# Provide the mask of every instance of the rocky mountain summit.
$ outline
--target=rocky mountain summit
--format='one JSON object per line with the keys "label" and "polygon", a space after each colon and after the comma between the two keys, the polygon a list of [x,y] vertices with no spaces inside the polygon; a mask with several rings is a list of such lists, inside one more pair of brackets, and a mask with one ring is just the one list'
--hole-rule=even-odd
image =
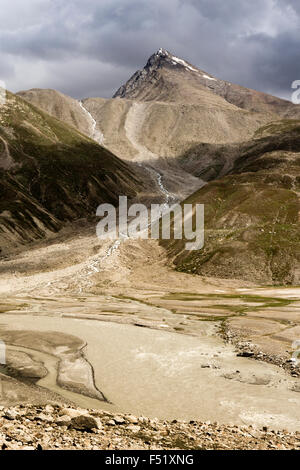
{"label": "rocky mountain summit", "polygon": [[[222,98],[229,103],[239,108],[255,112],[271,113],[283,117],[293,118],[300,117],[300,107],[286,100],[281,99],[259,91],[249,89],[233,83],[217,78],[184,60],[161,48],[149,58],[144,68],[135,72],[131,78],[123,85],[118,89],[113,98],[135,99],[147,101],[151,100],[174,101],[182,101],[194,103],[200,99],[199,93],[191,94],[189,99],[187,100],[186,88],[192,88],[212,93]],[[169,91],[167,93],[162,93],[162,88]],[[174,88],[173,92],[171,89],[172,84]]]}
{"label": "rocky mountain summit", "polygon": [[[135,92],[139,93],[139,87],[142,86],[143,82],[151,81],[156,79],[157,72],[162,68],[167,67],[172,71],[175,67],[199,73],[201,71],[194,67],[186,61],[175,56],[161,47],[157,52],[151,55],[143,69],[137,71],[126,83],[127,84],[121,86],[114,95],[113,98],[124,98],[131,99],[135,98]],[[216,81],[216,79],[203,73],[203,78],[210,80]]]}

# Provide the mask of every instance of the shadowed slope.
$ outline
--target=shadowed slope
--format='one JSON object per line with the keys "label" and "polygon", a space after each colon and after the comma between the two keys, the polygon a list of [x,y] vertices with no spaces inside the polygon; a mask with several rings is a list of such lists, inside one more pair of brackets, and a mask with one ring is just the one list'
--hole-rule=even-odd
{"label": "shadowed slope", "polygon": [[1,191],[0,214],[0,234],[2,247],[25,240],[43,236],[49,230],[53,231],[60,227],[62,222],[69,221],[95,214],[97,206],[103,202],[117,204],[119,193],[134,196],[141,185],[133,170],[111,153],[71,127],[48,115],[15,95],[8,93],[6,104],[0,107],[0,169]]}

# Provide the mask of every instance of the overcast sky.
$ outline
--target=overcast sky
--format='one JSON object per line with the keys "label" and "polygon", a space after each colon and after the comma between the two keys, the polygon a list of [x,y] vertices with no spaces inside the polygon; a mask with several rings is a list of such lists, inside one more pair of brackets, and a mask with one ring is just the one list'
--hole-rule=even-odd
{"label": "overcast sky", "polygon": [[54,88],[77,98],[92,96],[110,97],[137,69],[142,68],[150,55],[162,47],[216,76],[239,84],[287,98],[291,96],[291,83],[300,78],[300,0],[295,0],[0,0],[0,80],[4,80],[8,89],[15,91],[37,87],[44,88]]}

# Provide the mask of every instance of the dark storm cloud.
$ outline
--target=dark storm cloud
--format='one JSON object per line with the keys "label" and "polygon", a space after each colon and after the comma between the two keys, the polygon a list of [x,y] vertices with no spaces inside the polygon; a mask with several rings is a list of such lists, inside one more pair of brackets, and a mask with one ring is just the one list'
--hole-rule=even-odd
{"label": "dark storm cloud", "polygon": [[260,35],[254,36],[249,39],[257,48],[257,53],[254,62],[256,73],[256,78],[249,77],[248,81],[248,85],[255,84],[255,88],[261,88],[269,92],[273,91],[289,97],[289,91],[287,88],[293,80],[299,79],[300,75],[299,56],[299,35],[287,32],[280,34],[274,38],[264,35]]}
{"label": "dark storm cloud", "polygon": [[150,54],[163,47],[184,58],[210,73],[227,80],[289,98],[291,82],[300,78],[299,56],[300,34],[300,0],[189,0],[87,0],[83,1],[41,0],[0,0],[0,79],[7,81],[8,87],[14,91],[34,87],[45,87],[56,88],[75,97],[96,96],[110,96],[137,69],[142,67]]}

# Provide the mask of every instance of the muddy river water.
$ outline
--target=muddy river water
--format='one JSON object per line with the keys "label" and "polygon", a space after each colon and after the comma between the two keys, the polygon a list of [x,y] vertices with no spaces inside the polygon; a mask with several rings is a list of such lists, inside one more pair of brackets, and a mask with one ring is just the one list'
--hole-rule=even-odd
{"label": "muddy river water", "polygon": [[24,348],[14,345],[13,349],[31,353],[33,358],[43,363],[49,374],[37,383],[55,392],[83,407],[101,408],[115,412],[125,412],[164,419],[197,419],[239,424],[269,425],[273,428],[283,428],[300,431],[300,394],[292,389],[299,389],[299,379],[293,378],[278,367],[251,359],[237,357],[233,347],[225,344],[216,334],[212,326],[205,328],[201,337],[196,337],[130,325],[83,319],[31,315],[1,314],[1,328],[5,330],[41,332],[66,333],[77,337],[85,342],[84,356],[93,367],[96,385],[110,402],[106,403],[79,394],[63,390],[57,385],[56,378],[59,357],[36,350],[34,342],[30,348]]}

